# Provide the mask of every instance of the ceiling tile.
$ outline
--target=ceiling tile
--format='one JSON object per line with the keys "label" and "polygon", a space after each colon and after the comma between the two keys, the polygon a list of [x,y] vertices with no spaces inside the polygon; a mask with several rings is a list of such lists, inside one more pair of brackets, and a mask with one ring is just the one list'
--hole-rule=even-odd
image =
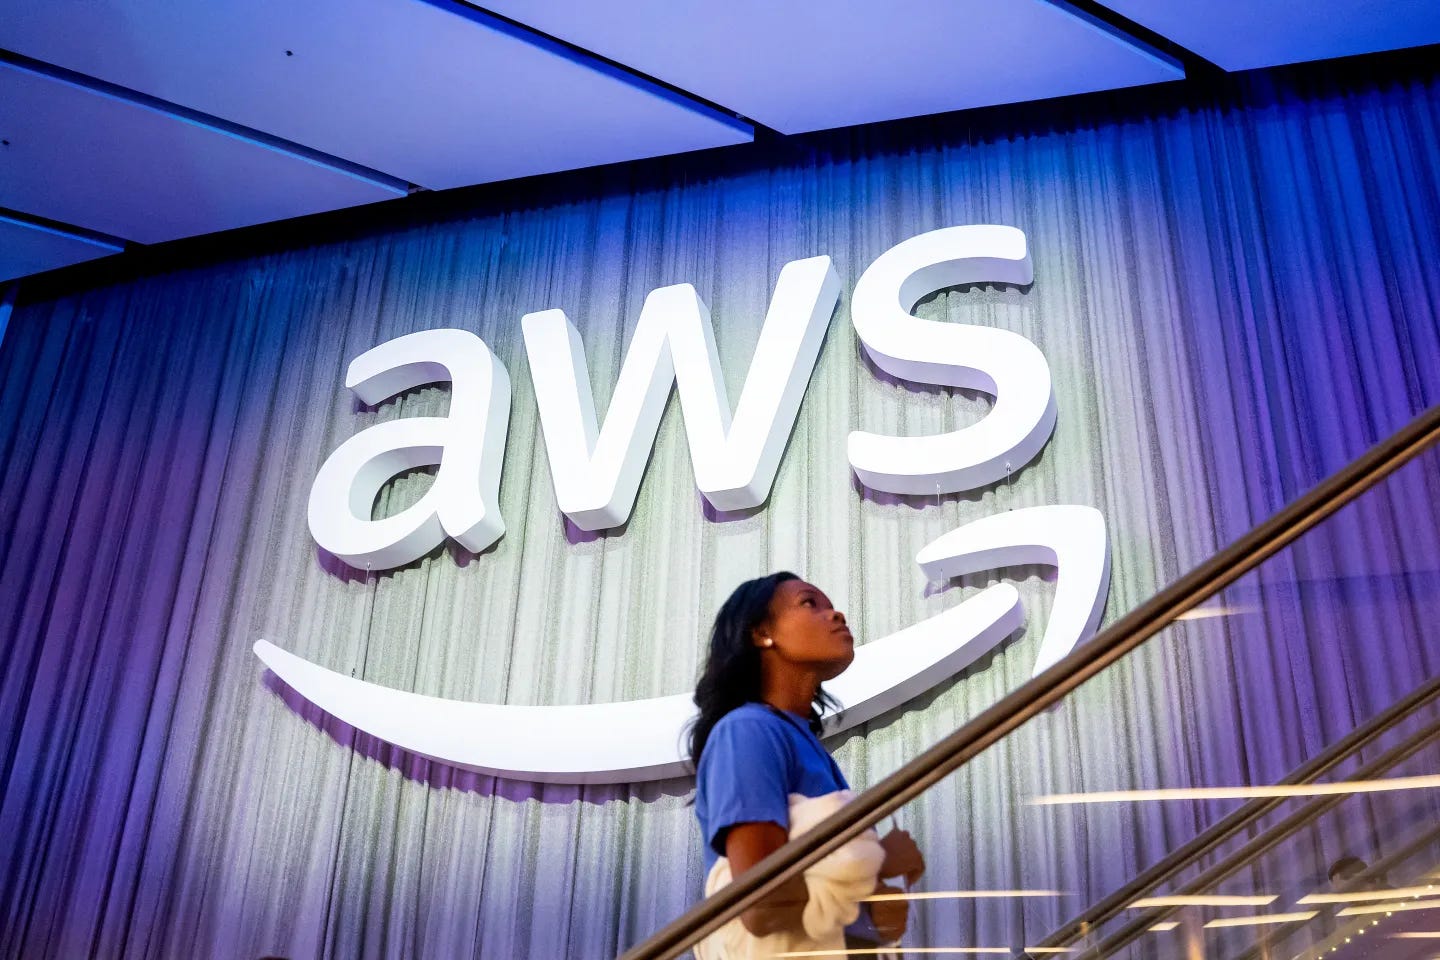
{"label": "ceiling tile", "polygon": [[118,253],[122,247],[0,215],[0,282]]}
{"label": "ceiling tile", "polygon": [[751,127],[551,43],[534,41],[517,29],[449,0],[271,0],[177,3],[172,0],[46,0],[9,13],[0,22],[0,47],[273,135],[425,187],[445,188],[749,141]]}
{"label": "ceiling tile", "polygon": [[717,103],[785,133],[791,133],[1172,80],[1184,75],[1179,66],[1068,6],[1043,0],[885,0],[831,0],[825,3],[777,3],[772,0],[737,0],[701,5],[654,0],[492,0],[491,9]]}
{"label": "ceiling tile", "polygon": [[0,152],[0,206],[129,240],[151,243],[357,205],[402,195],[400,190],[250,140],[7,64],[0,64],[0,128],[11,143]]}
{"label": "ceiling tile", "polygon": [[1435,0],[1326,0],[1322,3],[1297,0],[1209,0],[1202,4],[1180,0],[1105,0],[1106,6],[1228,70],[1241,70],[1384,51],[1440,43],[1440,3]]}

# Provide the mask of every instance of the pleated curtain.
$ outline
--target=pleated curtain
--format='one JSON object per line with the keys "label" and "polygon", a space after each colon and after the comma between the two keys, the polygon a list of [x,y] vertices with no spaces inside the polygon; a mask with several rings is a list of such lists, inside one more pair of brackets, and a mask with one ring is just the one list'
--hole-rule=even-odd
{"label": "pleated curtain", "polygon": [[[739,580],[789,568],[827,589],[865,641],[917,622],[1004,578],[1017,583],[1027,606],[1026,630],[959,676],[830,744],[855,787],[871,784],[1028,678],[1060,572],[1034,566],[930,584],[913,559],[928,541],[971,520],[1032,505],[1087,504],[1104,513],[1112,547],[1108,624],[1440,398],[1440,79],[1381,67],[1368,79],[1258,74],[1212,94],[1032,124],[1021,107],[977,131],[964,115],[821,135],[798,142],[571,176],[555,194],[486,192],[482,203],[334,238],[90,279],[21,287],[0,351],[0,954],[17,957],[609,957],[642,938],[699,899],[703,865],[688,779],[617,786],[541,785],[465,772],[409,755],[324,715],[266,673],[250,648],[259,637],[347,676],[435,696],[507,704],[594,703],[691,690],[711,616]],[[928,889],[1045,887],[1066,897],[917,907],[913,943],[1029,944],[1229,809],[1224,803],[1075,810],[1028,805],[1045,792],[1271,782],[1440,669],[1440,469],[1430,456],[1217,600],[1236,612],[1177,625],[900,813],[929,855]],[[602,416],[644,298],[654,287],[690,282],[710,307],[729,396],[738,397],[780,267],[822,253],[833,258],[843,291],[767,505],[737,518],[715,516],[695,490],[678,402],[671,401],[627,526],[582,536],[558,514],[519,326],[523,313],[561,307],[581,331]],[[864,268],[893,244],[929,230],[974,222],[1012,225],[1026,232],[1036,275],[1030,287],[979,286],[941,291],[916,308],[925,319],[1000,327],[1032,339],[1051,365],[1059,422],[1043,454],[998,485],[941,498],[880,495],[857,484],[844,457],[849,430],[925,435],[979,421],[991,398],[877,376],[850,327],[849,294]],[[479,334],[507,367],[514,392],[500,499],[506,535],[478,556],[451,544],[400,570],[356,571],[319,550],[306,529],[306,498],[321,462],[356,431],[391,418],[445,414],[447,388],[428,386],[367,408],[343,387],[348,361],[389,338],[443,326]],[[433,478],[421,469],[392,481],[375,505],[378,517],[416,502]],[[1363,829],[1316,838],[1312,873],[1342,853],[1375,854]]]}

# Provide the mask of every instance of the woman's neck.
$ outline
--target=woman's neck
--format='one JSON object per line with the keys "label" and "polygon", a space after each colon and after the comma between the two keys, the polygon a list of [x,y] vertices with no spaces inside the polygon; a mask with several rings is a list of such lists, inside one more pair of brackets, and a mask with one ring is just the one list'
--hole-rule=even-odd
{"label": "woman's neck", "polygon": [[767,672],[762,682],[762,700],[770,706],[802,716],[809,716],[819,685],[818,677],[808,672],[777,676],[774,672]]}

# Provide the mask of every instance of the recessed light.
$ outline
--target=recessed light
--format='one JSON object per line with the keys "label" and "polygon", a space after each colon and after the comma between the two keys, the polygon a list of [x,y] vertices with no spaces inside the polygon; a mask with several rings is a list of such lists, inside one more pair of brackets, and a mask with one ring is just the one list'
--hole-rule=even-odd
{"label": "recessed light", "polygon": [[1222,918],[1209,921],[1205,925],[1206,929],[1267,925],[1294,922],[1299,922],[1311,919],[1317,915],[1319,911],[1296,912],[1258,915],[1254,916]]}
{"label": "recessed light", "polygon": [[1147,801],[1239,800],[1263,798],[1311,797],[1379,793],[1440,787],[1440,774],[1407,777],[1328,783],[1217,787],[1145,789],[1048,795],[1030,798],[1030,805],[1043,806]]}
{"label": "recessed light", "polygon": [[1205,606],[1193,608],[1174,617],[1175,620],[1192,620],[1251,614],[1257,612],[1257,608],[1252,606],[1218,606]]}
{"label": "recessed light", "polygon": [[1376,901],[1402,899],[1407,897],[1416,898],[1427,894],[1429,887],[1405,887],[1388,889],[1331,893],[1319,893],[1309,894],[1296,902],[1300,904],[1323,904]]}
{"label": "recessed light", "polygon": [[1222,907],[1241,906],[1262,906],[1270,904],[1277,899],[1277,895],[1257,895],[1237,896],[1215,895],[1172,895],[1141,898],[1128,905],[1127,909],[1143,909],[1155,907],[1200,906]]}
{"label": "recessed light", "polygon": [[[876,956],[893,954],[894,948],[875,948],[795,951],[770,954],[769,956],[781,958],[831,957],[843,958],[849,956]],[[1013,950],[1002,947],[904,947],[905,954],[955,955],[1011,955]]]}
{"label": "recessed light", "polygon": [[1394,912],[1440,908],[1440,898],[1422,901],[1409,901],[1401,903],[1386,903],[1354,906],[1345,908],[1337,912],[1337,916],[1355,916],[1372,914],[1384,912],[1386,916],[1392,916]]}
{"label": "recessed light", "polygon": [[1066,895],[1060,891],[1016,889],[1018,890],[975,890],[929,891],[903,893],[877,894],[861,898],[862,902],[875,902],[944,899],[980,899],[1045,898],[1060,897]]}

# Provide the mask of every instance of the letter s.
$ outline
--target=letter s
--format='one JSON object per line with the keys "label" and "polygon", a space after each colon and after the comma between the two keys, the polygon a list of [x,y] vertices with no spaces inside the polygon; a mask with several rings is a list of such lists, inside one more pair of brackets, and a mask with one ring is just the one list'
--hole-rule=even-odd
{"label": "letter s", "polygon": [[994,328],[927,321],[910,313],[923,296],[949,286],[987,281],[1023,285],[1034,279],[1024,232],[1008,226],[968,225],[935,230],[904,241],[878,257],[857,282],[852,301],[852,323],[873,363],[888,373],[910,381],[982,390],[997,398],[989,414],[978,423],[950,433],[921,437],[897,437],[857,431],[848,437],[848,460],[862,483],[873,489],[905,494],[967,491],[993,483],[1037,456],[1054,428],[1056,409],[1048,364],[1038,348],[1024,336]]}

